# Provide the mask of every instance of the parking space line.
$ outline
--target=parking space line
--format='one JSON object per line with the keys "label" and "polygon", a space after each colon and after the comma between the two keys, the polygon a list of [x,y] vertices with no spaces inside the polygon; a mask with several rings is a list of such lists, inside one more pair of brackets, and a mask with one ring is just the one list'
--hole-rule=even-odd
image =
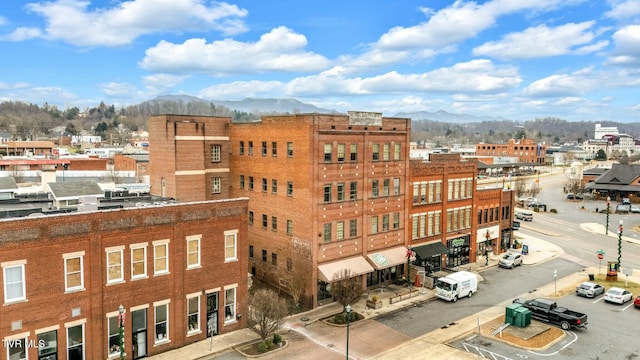
{"label": "parking space line", "polygon": [[603,300],[604,299],[603,295],[602,297],[600,297],[596,299],[593,301],[591,302],[594,304]]}
{"label": "parking space line", "polygon": [[[478,354],[480,357],[485,358],[489,357],[495,360],[500,359],[508,360],[512,360],[514,359],[508,357],[483,348],[479,347],[475,345],[463,342],[462,345],[467,352],[470,353],[475,353],[471,350],[475,350]],[[522,355],[517,354],[521,357],[522,359]],[[486,353],[489,356],[485,356]]]}
{"label": "parking space line", "polygon": [[634,305],[632,301],[631,303],[622,309],[621,311],[626,311],[626,310]]}

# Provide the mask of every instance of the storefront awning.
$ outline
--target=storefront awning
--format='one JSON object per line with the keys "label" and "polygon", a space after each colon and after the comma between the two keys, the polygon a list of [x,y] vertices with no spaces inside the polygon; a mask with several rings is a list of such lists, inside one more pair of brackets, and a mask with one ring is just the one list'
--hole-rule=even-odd
{"label": "storefront awning", "polygon": [[334,281],[334,276],[340,276],[344,269],[348,269],[353,277],[375,271],[373,268],[362,255],[325,264],[318,265],[318,278],[321,280],[329,283]]}
{"label": "storefront awning", "polygon": [[436,255],[444,254],[448,254],[448,248],[440,241],[420,246],[413,247],[412,249],[420,258],[425,259],[429,258]]}
{"label": "storefront awning", "polygon": [[403,246],[400,246],[388,249],[382,251],[367,255],[369,261],[375,269],[379,270],[406,263],[407,248]]}

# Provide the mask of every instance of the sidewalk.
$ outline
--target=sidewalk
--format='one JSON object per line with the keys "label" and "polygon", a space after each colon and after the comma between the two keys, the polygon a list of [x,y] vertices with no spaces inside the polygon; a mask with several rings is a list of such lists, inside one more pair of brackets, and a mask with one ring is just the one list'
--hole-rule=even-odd
{"label": "sidewalk", "polygon": [[[388,349],[375,356],[376,359],[423,359],[427,358],[446,359],[478,359],[476,357],[451,347],[445,344],[477,331],[478,323],[484,323],[504,314],[506,303],[493,306],[458,322],[456,326],[437,330]],[[407,287],[389,286],[365,293],[357,303],[351,305],[352,309],[368,318],[372,318],[436,299],[433,289],[420,288],[418,295],[409,299],[390,304],[389,298],[408,291]],[[244,329],[211,338],[148,358],[154,360],[164,360],[183,359],[188,360],[211,359],[217,354],[238,345],[258,339],[258,334],[248,329]],[[564,251],[558,246],[534,237],[517,234],[519,241],[527,245],[530,252],[523,259],[523,265],[535,265],[563,255]],[[283,328],[299,332],[320,320],[342,311],[342,306],[334,301],[315,309],[289,317]],[[587,280],[588,274],[598,270],[589,268],[584,271],[558,280],[556,285],[560,289],[572,286]],[[462,266],[458,269],[479,272],[497,266],[500,255],[491,255],[486,266],[484,259],[475,263]],[[368,297],[375,294],[384,303],[381,309],[367,309],[365,302]],[[539,289],[540,296],[553,296],[555,291],[554,284]],[[605,228],[600,229],[595,225],[586,225],[588,230],[596,233]],[[640,282],[640,275],[634,275],[632,281]],[[357,330],[367,332],[366,327]]]}

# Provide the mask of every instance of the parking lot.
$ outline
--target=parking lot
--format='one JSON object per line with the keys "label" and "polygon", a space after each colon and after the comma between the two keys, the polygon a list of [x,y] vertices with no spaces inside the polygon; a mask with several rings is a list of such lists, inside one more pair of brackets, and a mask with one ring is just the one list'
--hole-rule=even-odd
{"label": "parking lot", "polygon": [[588,328],[584,330],[576,330],[566,331],[563,339],[549,348],[537,350],[531,349],[523,349],[511,346],[496,339],[473,335],[455,342],[451,345],[463,350],[479,355],[484,358],[505,359],[539,359],[552,357],[554,359],[636,359],[640,353],[640,344],[637,340],[639,335],[640,309],[635,309],[632,301],[620,305],[604,302],[604,296],[600,295],[594,298],[586,298],[571,294],[556,299],[559,305],[588,315]]}

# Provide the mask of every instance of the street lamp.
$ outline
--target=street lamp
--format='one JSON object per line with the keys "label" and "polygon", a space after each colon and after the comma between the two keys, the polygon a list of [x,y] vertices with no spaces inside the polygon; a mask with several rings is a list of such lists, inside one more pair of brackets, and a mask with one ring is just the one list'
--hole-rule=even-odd
{"label": "street lamp", "polygon": [[623,229],[623,220],[620,220],[619,224],[618,233],[618,255],[617,262],[618,262],[617,266],[617,270],[621,269],[621,245]]}
{"label": "street lamp", "polygon": [[119,313],[118,322],[119,320],[119,343],[120,355],[120,359],[123,360],[125,359],[124,336],[124,323],[125,317],[124,313],[125,309],[124,309],[123,305],[119,305],[118,309]]}
{"label": "street lamp", "polygon": [[608,195],[607,200],[606,217],[606,222],[605,235],[608,235],[609,220],[610,210],[610,201],[611,199]]}
{"label": "street lamp", "polygon": [[349,335],[350,321],[350,317],[351,309],[350,305],[347,305],[345,308],[346,315],[347,319],[347,330],[346,349],[346,359],[348,360],[349,358]]}
{"label": "street lamp", "polygon": [[489,242],[491,238],[490,231],[489,233],[488,229],[485,235],[486,241],[484,248],[485,264],[485,266],[488,266],[489,260],[489,251],[492,250],[489,244]]}

